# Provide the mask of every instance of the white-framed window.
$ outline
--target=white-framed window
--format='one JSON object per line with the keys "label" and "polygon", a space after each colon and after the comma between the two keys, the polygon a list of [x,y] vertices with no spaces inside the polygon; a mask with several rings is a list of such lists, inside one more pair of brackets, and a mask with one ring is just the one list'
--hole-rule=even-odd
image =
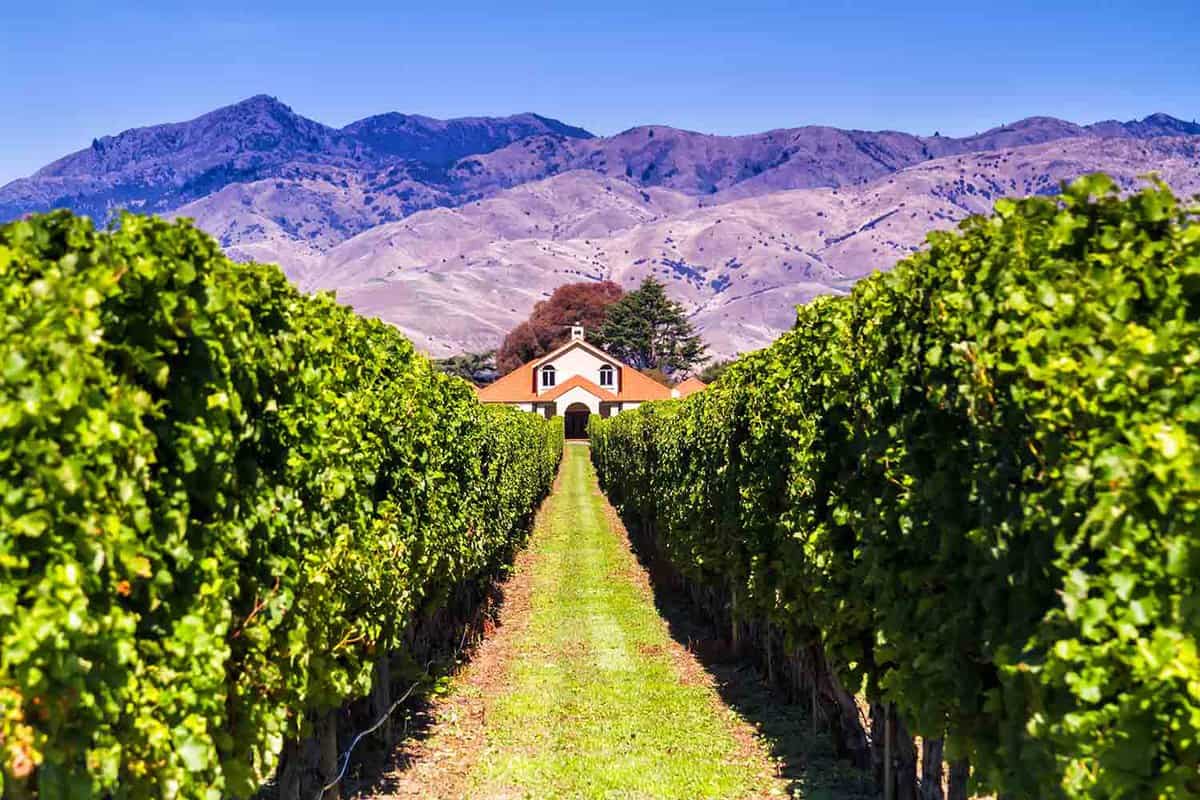
{"label": "white-framed window", "polygon": [[556,382],[556,371],[554,365],[546,365],[541,370],[541,384],[542,388],[550,388],[555,386]]}
{"label": "white-framed window", "polygon": [[600,380],[598,384],[602,387],[611,388],[614,384],[614,380],[615,372],[612,366],[606,364],[600,367],[599,376]]}

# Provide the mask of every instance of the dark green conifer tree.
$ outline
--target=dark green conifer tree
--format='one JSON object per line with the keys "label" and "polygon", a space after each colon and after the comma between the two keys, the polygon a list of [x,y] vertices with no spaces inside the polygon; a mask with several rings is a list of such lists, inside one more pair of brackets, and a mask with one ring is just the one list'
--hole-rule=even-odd
{"label": "dark green conifer tree", "polygon": [[689,321],[682,306],[668,297],[663,284],[648,276],[638,288],[610,306],[599,336],[603,347],[614,356],[640,370],[659,370],[669,376],[689,372],[705,360],[706,346]]}

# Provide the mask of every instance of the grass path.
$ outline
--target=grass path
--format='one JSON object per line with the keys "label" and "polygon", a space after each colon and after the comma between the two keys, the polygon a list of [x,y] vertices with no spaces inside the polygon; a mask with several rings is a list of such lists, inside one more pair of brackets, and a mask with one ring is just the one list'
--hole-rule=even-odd
{"label": "grass path", "polygon": [[510,672],[511,688],[499,697],[489,722],[486,748],[479,765],[477,797],[650,798],[742,798],[758,795],[771,768],[764,752],[737,735],[710,686],[687,675],[678,662],[689,657],[671,637],[655,607],[644,576],[625,543],[611,528],[605,500],[597,489],[586,446],[568,446],[561,483],[548,508],[533,548],[535,553],[530,624],[518,643]]}
{"label": "grass path", "polygon": [[656,608],[649,583],[611,509],[597,487],[586,445],[569,445],[556,489],[544,506],[505,603],[504,626],[473,661],[438,712],[433,733],[380,797],[497,798],[731,798],[787,797],[787,782],[777,776],[768,745],[757,737],[753,728],[720,700],[709,675],[676,640]]}

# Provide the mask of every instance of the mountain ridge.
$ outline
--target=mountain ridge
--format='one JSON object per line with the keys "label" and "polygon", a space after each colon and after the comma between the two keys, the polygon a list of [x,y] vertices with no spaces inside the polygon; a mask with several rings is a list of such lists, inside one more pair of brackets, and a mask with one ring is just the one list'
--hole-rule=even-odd
{"label": "mountain ridge", "polygon": [[[421,159],[422,145],[430,139],[430,131],[439,127],[457,134],[459,147],[475,153],[539,132],[591,137],[589,132],[540,115],[526,114],[503,118],[482,117],[440,120],[412,115],[398,115],[417,123],[406,147],[396,135],[388,138],[376,131],[382,115],[360,119],[338,130],[300,115],[273,96],[260,94],[184,121],[141,127],[94,139],[92,145],[51,162],[31,175],[0,186],[0,220],[61,205],[103,220],[118,208],[154,212],[168,211],[230,186],[279,176],[300,177],[327,174],[330,169],[344,169],[367,175],[393,167],[420,176],[441,162]],[[379,148],[380,142],[390,142],[390,147]],[[477,141],[468,141],[473,130]]]}
{"label": "mountain ridge", "polygon": [[845,291],[854,280],[912,251],[927,232],[988,208],[999,195],[1052,194],[1060,182],[1097,168],[1111,172],[1129,188],[1144,172],[1163,172],[1178,192],[1200,190],[1200,126],[1165,114],[1081,125],[1049,116],[1032,116],[961,138],[811,125],[724,137],[660,125],[637,126],[607,137],[531,112],[499,117],[463,117],[447,120],[396,112],[372,115],[336,129],[298,114],[273,96],[257,95],[184,122],[143,127],[104,137],[0,189],[0,221],[61,205],[103,220],[120,208],[193,218],[235,258],[277,262],[302,289],[333,289],[359,310],[395,322],[427,350],[440,354],[489,347],[555,285],[569,280],[662,278],[691,311],[720,356],[762,344],[789,324],[792,305],[822,293]]}
{"label": "mountain ridge", "polygon": [[583,129],[529,112],[502,117],[463,117],[444,120],[418,115],[388,112],[361,119],[344,126],[340,131],[366,144],[377,152],[436,165],[447,165],[472,154],[489,151],[530,136],[550,133],[571,138],[593,138],[593,134]]}
{"label": "mountain ridge", "polygon": [[[1180,194],[1200,193],[1200,137],[1161,137],[1150,140],[1080,138],[949,156],[918,164],[861,186],[786,190],[705,206],[687,195],[658,188],[649,201],[633,186],[622,194],[622,203],[642,201],[638,207],[608,214],[609,232],[580,227],[585,210],[594,220],[597,202],[588,207],[561,199],[584,192],[607,200],[628,184],[584,170],[565,173],[517,187],[467,207],[420,212],[396,223],[375,227],[330,249],[310,276],[309,289],[337,289],[339,297],[363,312],[393,322],[426,349],[440,353],[487,349],[560,283],[579,280],[614,280],[630,289],[648,275],[666,282],[719,356],[764,346],[791,324],[794,306],[820,294],[843,293],[858,279],[918,250],[929,231],[950,228],[969,214],[986,213],[1000,196],[1052,194],[1062,182],[1098,168],[1112,175],[1125,190],[1135,189],[1152,166]],[[543,214],[521,219],[505,206],[534,209],[536,205],[513,195],[534,192],[563,212],[556,221]]]}
{"label": "mountain ridge", "polygon": [[[1149,138],[1162,135],[1200,135],[1200,126],[1160,113],[1127,122],[1105,121],[1082,126],[1052,117],[1029,117],[967,137],[917,136],[897,131],[845,130],[828,126],[803,126],[735,136],[719,136],[663,126],[637,126],[610,137],[597,137],[584,129],[530,112],[504,117],[465,117],[446,120],[395,112],[369,116],[337,129],[299,115],[272,95],[260,94],[185,121],[141,127],[94,139],[92,146],[55,160],[30,176],[0,186],[0,219],[63,205],[103,220],[117,208],[157,212],[169,211],[236,183],[247,183],[289,173],[289,177],[315,176],[331,169],[349,169],[362,177],[389,170],[434,191],[414,192],[427,196],[397,209],[403,215],[427,207],[468,202],[521,183],[581,167],[620,175],[640,183],[730,199],[763,191],[865,182],[913,163],[956,153],[1082,136]],[[386,192],[388,178],[376,178]]]}

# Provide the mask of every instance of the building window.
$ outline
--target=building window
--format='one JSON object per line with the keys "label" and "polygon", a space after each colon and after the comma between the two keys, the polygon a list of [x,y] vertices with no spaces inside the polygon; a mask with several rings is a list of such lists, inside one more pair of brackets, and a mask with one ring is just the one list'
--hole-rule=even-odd
{"label": "building window", "polygon": [[600,369],[599,375],[600,377],[600,386],[605,387],[612,387],[614,384],[614,369],[609,365],[603,365]]}
{"label": "building window", "polygon": [[547,388],[554,387],[556,382],[555,368],[551,365],[547,365],[541,369],[542,379],[541,384],[543,388]]}

